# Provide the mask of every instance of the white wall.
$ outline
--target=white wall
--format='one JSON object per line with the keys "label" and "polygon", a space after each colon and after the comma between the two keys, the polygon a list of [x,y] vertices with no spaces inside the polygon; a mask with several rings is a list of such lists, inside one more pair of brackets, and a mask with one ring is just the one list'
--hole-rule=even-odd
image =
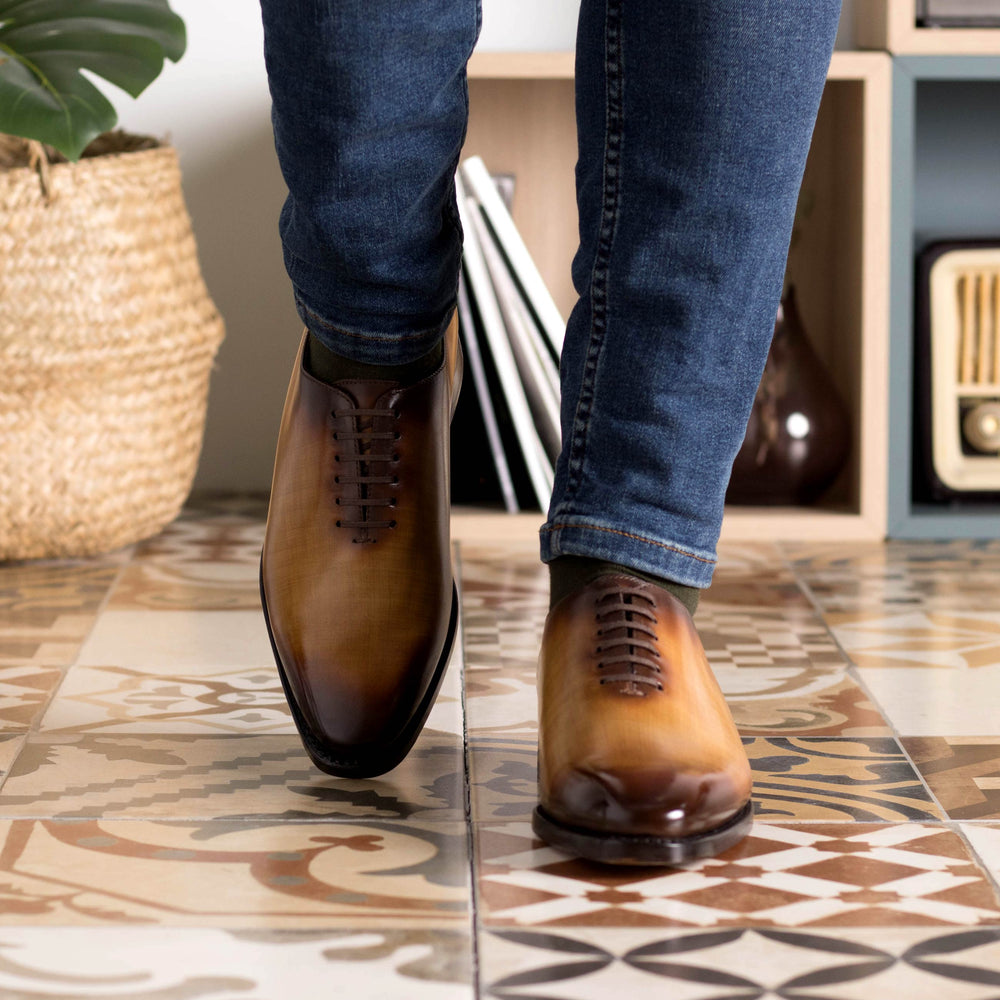
{"label": "white wall", "polygon": [[[274,444],[288,374],[301,329],[285,276],[276,225],[285,190],[274,154],[269,117],[270,105],[262,54],[263,40],[257,0],[172,0],[172,6],[187,21],[189,49],[178,65],[168,65],[163,74],[136,103],[124,97],[118,101],[122,127],[159,136],[168,135],[180,153],[187,203],[193,219],[206,283],[228,326],[213,377],[206,437],[196,490],[263,490],[269,488]],[[573,49],[578,0],[485,0],[481,49]],[[854,0],[845,0],[840,47],[852,45],[851,16]]]}

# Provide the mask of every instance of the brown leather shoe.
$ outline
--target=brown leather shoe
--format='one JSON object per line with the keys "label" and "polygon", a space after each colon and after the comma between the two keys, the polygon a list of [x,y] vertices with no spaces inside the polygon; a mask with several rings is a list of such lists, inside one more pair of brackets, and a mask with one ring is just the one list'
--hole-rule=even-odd
{"label": "brown leather shoe", "polygon": [[535,833],[553,846],[589,859],[618,864],[674,864],[718,853],[742,839],[751,829],[751,772],[740,739],[686,608],[664,589],[630,576],[606,573],[568,595],[553,608],[546,621],[539,665],[539,805],[532,820]]}
{"label": "brown leather shoe", "polygon": [[449,425],[460,387],[462,362],[456,318],[445,335],[444,359],[436,372],[409,386],[381,380],[346,380],[327,386],[303,368],[305,336],[295,364],[281,422],[261,566],[261,598],[274,654],[295,722],[311,759],[324,771],[349,778],[381,774],[396,766],[412,746],[435,699],[451,650],[457,622],[457,596],[452,576],[449,529]]}

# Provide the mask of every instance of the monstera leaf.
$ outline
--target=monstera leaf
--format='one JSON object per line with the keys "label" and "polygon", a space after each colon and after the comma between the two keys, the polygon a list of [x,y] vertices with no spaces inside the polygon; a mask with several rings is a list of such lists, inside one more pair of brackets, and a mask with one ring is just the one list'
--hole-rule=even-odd
{"label": "monstera leaf", "polygon": [[116,125],[117,115],[111,103],[81,70],[86,70],[137,97],[161,72],[165,57],[175,62],[185,52],[185,23],[170,9],[168,0],[0,0],[0,132],[50,144],[74,161],[93,138]]}

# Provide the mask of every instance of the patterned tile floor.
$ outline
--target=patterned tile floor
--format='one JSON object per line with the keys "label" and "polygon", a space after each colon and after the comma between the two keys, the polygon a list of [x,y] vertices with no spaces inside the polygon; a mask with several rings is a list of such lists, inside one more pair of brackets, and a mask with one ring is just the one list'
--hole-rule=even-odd
{"label": "patterned tile floor", "polygon": [[259,610],[256,568],[265,512],[259,500],[227,499],[199,503],[156,539],[97,560],[0,565],[0,997],[231,1000],[325,994],[355,998],[593,1000],[628,990],[634,997],[765,998],[988,1000],[1000,993],[1000,542],[729,545],[695,619],[754,766],[756,823],[751,837],[724,855],[675,869],[606,868],[564,856],[534,839],[529,825],[535,792],[535,657],[547,604],[546,577],[529,549],[486,540],[455,547],[463,594],[462,641],[426,729],[405,764],[380,779],[343,781],[317,773],[303,753],[283,699]]}

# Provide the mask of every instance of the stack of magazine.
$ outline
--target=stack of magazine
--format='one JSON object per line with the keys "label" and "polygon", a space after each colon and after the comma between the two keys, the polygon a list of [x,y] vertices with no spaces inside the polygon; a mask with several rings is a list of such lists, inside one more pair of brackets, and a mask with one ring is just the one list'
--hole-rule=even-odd
{"label": "stack of magazine", "polygon": [[[553,470],[560,446],[558,361],[566,325],[525,246],[493,178],[479,157],[463,161],[455,181],[465,240],[458,303],[460,334],[465,355],[465,386],[453,426],[453,494],[457,502],[469,499],[499,499],[508,511],[546,508],[552,488]],[[476,478],[487,494],[471,498],[467,483]],[[482,460],[476,472],[476,455]]]}

